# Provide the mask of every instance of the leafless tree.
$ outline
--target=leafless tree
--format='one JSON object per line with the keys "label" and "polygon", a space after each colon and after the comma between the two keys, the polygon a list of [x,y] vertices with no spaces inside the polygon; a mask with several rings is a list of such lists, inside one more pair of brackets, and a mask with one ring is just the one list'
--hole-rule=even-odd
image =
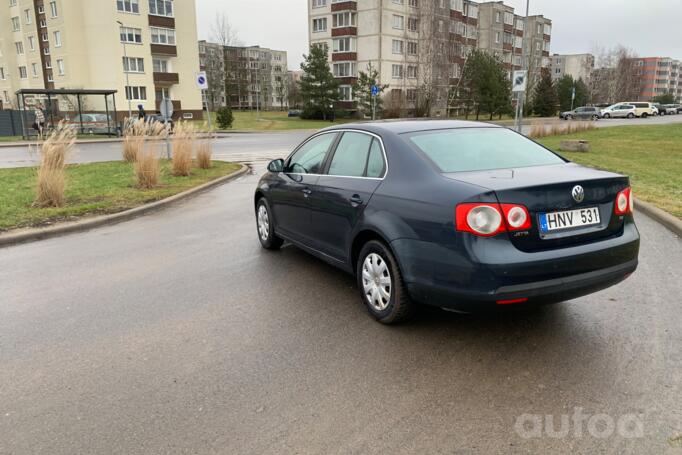
{"label": "leafless tree", "polygon": [[591,103],[614,103],[627,100],[637,100],[641,91],[642,77],[636,54],[631,50],[620,45],[613,48],[600,48],[595,51],[597,57],[596,68],[593,72],[589,84]]}
{"label": "leafless tree", "polygon": [[241,46],[242,44],[239,40],[237,31],[231,24],[225,13],[219,13],[216,17],[211,29],[211,40],[214,42],[223,46]]}
{"label": "leafless tree", "polygon": [[449,13],[449,6],[441,9],[438,1],[433,0],[421,2],[418,19],[419,41],[419,61],[417,78],[418,82],[416,97],[416,103],[415,116],[433,116],[437,112],[445,112],[447,104],[449,83],[449,26],[450,22]]}

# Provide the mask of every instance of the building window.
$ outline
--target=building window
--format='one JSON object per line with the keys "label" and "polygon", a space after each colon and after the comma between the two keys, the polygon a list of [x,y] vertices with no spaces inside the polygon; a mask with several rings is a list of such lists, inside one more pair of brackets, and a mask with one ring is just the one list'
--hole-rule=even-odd
{"label": "building window", "polygon": [[500,43],[500,32],[495,32],[495,43],[498,44]]}
{"label": "building window", "polygon": [[315,8],[322,7],[326,6],[327,2],[327,0],[312,0],[312,7]]}
{"label": "building window", "polygon": [[547,35],[551,35],[551,25],[549,24],[544,24],[544,34]]}
{"label": "building window", "polygon": [[149,6],[150,14],[160,16],[173,17],[173,0],[149,0]]}
{"label": "building window", "polygon": [[165,59],[155,58],[153,60],[153,71],[159,73],[168,73],[169,71],[169,67],[168,60]]}
{"label": "building window", "polygon": [[32,73],[34,78],[38,77],[38,67],[37,63],[32,63]]}
{"label": "building window", "polygon": [[24,54],[24,49],[23,42],[19,41],[21,42],[15,42],[15,46],[17,53],[17,55],[21,55]]}
{"label": "building window", "polygon": [[409,65],[408,67],[407,65],[407,77],[410,78],[417,78],[417,66],[413,65]]}
{"label": "building window", "polygon": [[513,25],[514,23],[514,14],[510,12],[505,12],[504,15],[504,23],[508,25]]}
{"label": "building window", "polygon": [[54,39],[54,46],[56,47],[60,47],[62,46],[61,37],[61,33],[60,31],[56,31],[53,33]]}
{"label": "building window", "polygon": [[407,89],[406,92],[406,100],[409,102],[415,102],[417,98],[417,90],[415,89]]}
{"label": "building window", "polygon": [[117,10],[120,12],[139,14],[139,0],[117,0]]}
{"label": "building window", "polygon": [[43,32],[41,35],[41,37],[43,42],[47,42],[49,41],[49,37],[47,32]]}
{"label": "building window", "polygon": [[333,64],[333,75],[336,77],[351,77],[355,76],[355,63],[349,62],[344,62],[342,63],[337,63]]}
{"label": "building window", "polygon": [[495,14],[495,22],[497,23],[501,23],[501,12],[499,11],[498,10]]}
{"label": "building window", "polygon": [[9,0],[9,6],[12,7],[17,5],[17,1],[15,0]]}
{"label": "building window", "polygon": [[165,99],[171,99],[170,94],[170,92],[168,88],[157,88],[155,91],[155,100],[157,101],[161,101]]}
{"label": "building window", "polygon": [[392,65],[392,78],[397,79],[402,79],[403,77],[403,67],[404,66],[396,64]]}
{"label": "building window", "polygon": [[45,28],[47,27],[47,23],[45,19],[41,19],[39,23],[40,27],[41,28]]}
{"label": "building window", "polygon": [[339,89],[340,101],[352,101],[353,99],[352,94],[352,90],[351,86],[340,86]]}
{"label": "building window", "polygon": [[417,55],[418,51],[418,43],[415,41],[408,41],[407,46],[407,53],[410,55]]}
{"label": "building window", "polygon": [[402,5],[404,4],[404,0],[392,0],[393,3]]}
{"label": "building window", "polygon": [[348,37],[345,38],[333,39],[333,53],[351,52],[355,52],[355,39]]}
{"label": "building window", "polygon": [[20,30],[20,21],[18,16],[11,18],[12,30],[15,31],[15,32]]}
{"label": "building window", "polygon": [[416,32],[418,29],[418,19],[416,18],[410,17],[408,20],[408,30],[414,32]]}
{"label": "building window", "polygon": [[125,86],[126,98],[128,100],[146,100],[146,87],[142,86]]}
{"label": "building window", "polygon": [[43,4],[39,4],[38,7],[38,13],[40,14],[44,14],[44,6]]}
{"label": "building window", "polygon": [[318,19],[313,19],[313,32],[323,32],[327,30],[327,18],[316,18]]}
{"label": "building window", "polygon": [[63,59],[57,59],[57,65],[58,73],[61,77],[62,76],[65,74],[65,68]]}
{"label": "building window", "polygon": [[333,28],[356,26],[356,13],[346,12],[343,13],[333,14]]}
{"label": "building window", "polygon": [[6,78],[4,70],[4,68],[0,67],[0,80],[5,80]]}
{"label": "building window", "polygon": [[404,41],[400,40],[394,40],[396,39],[392,40],[392,50],[393,54],[403,54],[404,52]]}
{"label": "building window", "polygon": [[9,93],[9,92],[5,90],[4,93],[5,102],[9,103],[10,102]]}
{"label": "building window", "polygon": [[418,0],[409,0],[409,6],[414,8],[418,8]]}
{"label": "building window", "polygon": [[51,17],[54,18],[58,17],[58,14],[56,1],[51,1],[50,3],[51,13]]}
{"label": "building window", "polygon": [[124,72],[133,73],[144,73],[144,58],[128,57],[123,57],[123,66]]}
{"label": "building window", "polygon": [[50,71],[49,71],[46,73],[48,82],[52,82],[54,81],[53,77],[53,73]]}
{"label": "building window", "polygon": [[31,51],[35,51],[35,40],[34,36],[28,36],[27,38],[29,50]]}
{"label": "building window", "polygon": [[398,15],[393,15],[392,23],[392,27],[395,29],[400,29],[400,30],[404,29],[404,16]]}
{"label": "building window", "polygon": [[154,44],[161,44],[174,45],[176,44],[175,33],[174,29],[151,27],[151,42]]}
{"label": "building window", "polygon": [[121,27],[120,30],[120,38],[121,42],[142,44],[141,29],[136,28]]}
{"label": "building window", "polygon": [[518,30],[523,31],[524,29],[524,19],[516,19],[515,24],[515,29]]}
{"label": "building window", "polygon": [[27,10],[24,10],[25,19],[25,23],[27,24],[31,24],[32,22],[32,13],[30,9],[25,9]]}
{"label": "building window", "polygon": [[19,73],[19,75],[21,79],[26,79],[27,77],[27,70],[25,66],[20,66],[18,67]]}

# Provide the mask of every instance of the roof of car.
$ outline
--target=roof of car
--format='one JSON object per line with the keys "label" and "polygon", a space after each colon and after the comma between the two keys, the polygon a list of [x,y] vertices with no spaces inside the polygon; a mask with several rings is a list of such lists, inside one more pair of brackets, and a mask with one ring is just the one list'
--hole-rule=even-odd
{"label": "roof of car", "polygon": [[419,119],[407,120],[402,119],[400,120],[385,120],[347,123],[326,128],[325,131],[341,130],[346,129],[354,129],[363,130],[376,133],[391,133],[398,134],[421,131],[462,128],[500,128],[500,126],[488,123],[471,121],[447,120]]}

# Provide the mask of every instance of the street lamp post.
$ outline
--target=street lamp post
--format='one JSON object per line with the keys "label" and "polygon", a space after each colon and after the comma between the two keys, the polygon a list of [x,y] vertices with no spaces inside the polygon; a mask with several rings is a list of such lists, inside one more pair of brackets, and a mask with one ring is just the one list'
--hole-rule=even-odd
{"label": "street lamp post", "polygon": [[[526,54],[526,37],[528,33],[529,0],[526,0],[526,12],[524,20],[524,27],[522,41],[522,70],[526,70],[526,81],[529,81],[529,73],[530,67],[529,62],[532,49],[532,41],[529,45],[528,56]],[[527,91],[519,92],[517,103],[517,109],[516,130],[521,133],[522,130],[523,112],[526,92]],[[528,89],[528,85],[526,89]]]}
{"label": "street lamp post", "polygon": [[[129,70],[127,72],[124,64],[124,70],[126,82],[126,90],[124,90],[128,102],[129,116],[129,122],[132,118],[132,114],[131,97],[132,93],[128,94],[128,90],[130,90],[129,75]],[[124,56],[124,60],[129,66],[129,62],[127,58],[127,48],[126,41],[123,41]],[[122,28],[125,25],[120,21],[116,21]]]}

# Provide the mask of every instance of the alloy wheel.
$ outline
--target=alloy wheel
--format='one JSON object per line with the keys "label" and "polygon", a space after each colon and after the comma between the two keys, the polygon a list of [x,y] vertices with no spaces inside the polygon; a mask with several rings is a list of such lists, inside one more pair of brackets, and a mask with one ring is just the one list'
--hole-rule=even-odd
{"label": "alloy wheel", "polygon": [[267,210],[265,206],[261,204],[258,209],[258,213],[257,218],[259,235],[263,241],[267,241],[269,234],[269,218]]}
{"label": "alloy wheel", "polygon": [[391,295],[392,281],[388,265],[384,259],[379,255],[375,253],[370,253],[364,260],[362,268],[362,278],[363,292],[369,304],[377,311],[383,311],[388,307]]}

